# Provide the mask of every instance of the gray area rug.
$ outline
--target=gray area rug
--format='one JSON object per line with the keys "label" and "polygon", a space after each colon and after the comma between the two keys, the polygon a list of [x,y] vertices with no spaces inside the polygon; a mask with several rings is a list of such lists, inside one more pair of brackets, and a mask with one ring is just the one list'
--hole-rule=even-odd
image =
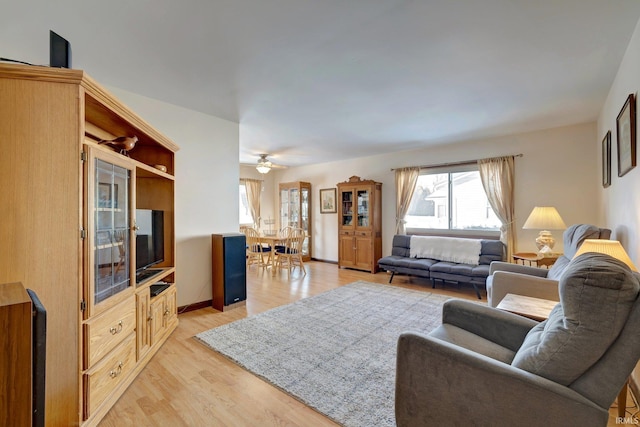
{"label": "gray area rug", "polygon": [[441,305],[449,298],[427,292],[415,291],[393,286],[358,281],[345,286],[200,333],[195,337],[233,361],[342,425],[352,427],[395,426],[394,406],[396,345],[399,334],[409,330],[427,333],[441,324]]}

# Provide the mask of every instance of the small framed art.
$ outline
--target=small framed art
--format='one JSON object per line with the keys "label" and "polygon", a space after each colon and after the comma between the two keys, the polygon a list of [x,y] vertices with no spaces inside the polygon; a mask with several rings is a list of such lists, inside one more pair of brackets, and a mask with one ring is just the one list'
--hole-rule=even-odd
{"label": "small framed art", "polygon": [[329,188],[327,189],[320,189],[320,213],[337,213],[336,196],[336,188]]}
{"label": "small framed art", "polygon": [[635,97],[632,92],[627,98],[616,120],[617,134],[617,148],[618,170],[618,175],[620,178],[636,166],[636,136]]}
{"label": "small framed art", "polygon": [[611,131],[608,131],[602,142],[602,184],[604,188],[610,187],[611,181]]}

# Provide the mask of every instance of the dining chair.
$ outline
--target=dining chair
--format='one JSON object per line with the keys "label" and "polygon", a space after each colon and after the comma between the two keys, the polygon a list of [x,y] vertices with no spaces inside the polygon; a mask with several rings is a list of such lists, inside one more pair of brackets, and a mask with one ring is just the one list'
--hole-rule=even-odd
{"label": "dining chair", "polygon": [[306,276],[306,269],[305,269],[302,257],[302,249],[305,238],[305,231],[300,228],[291,228],[284,239],[284,246],[276,249],[275,253],[276,255],[275,260],[276,268],[279,270],[286,267],[289,273],[296,267],[299,267]]}
{"label": "dining chair", "polygon": [[247,228],[245,231],[247,247],[247,268],[256,263],[260,267],[265,268],[269,265],[264,261],[264,255],[270,253],[271,249],[269,246],[265,247],[262,243],[259,232],[253,228]]}
{"label": "dining chair", "polygon": [[[282,228],[278,234],[284,239],[288,237],[293,227],[289,226],[286,226]],[[273,249],[275,254],[278,250],[282,251],[284,250],[285,246],[284,242],[279,243],[281,244],[276,244]]]}

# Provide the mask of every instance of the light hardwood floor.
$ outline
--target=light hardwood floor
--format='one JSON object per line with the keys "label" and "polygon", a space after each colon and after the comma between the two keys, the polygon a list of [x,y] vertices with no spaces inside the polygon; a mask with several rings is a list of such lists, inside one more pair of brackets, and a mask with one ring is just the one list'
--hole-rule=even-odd
{"label": "light hardwood floor", "polygon": [[[387,283],[390,275],[384,273],[372,274],[353,270],[339,269],[334,263],[308,262],[306,277],[297,270],[288,279],[286,271],[274,276],[253,265],[247,273],[247,288],[248,296],[246,306],[222,312],[209,308],[179,314],[180,325],[102,421],[99,427],[154,426],[337,426],[332,421],[199,343],[193,336],[200,332],[359,280]],[[451,286],[433,289],[425,279],[396,276],[393,285],[469,299],[478,301],[472,288]],[[615,408],[611,408],[609,426],[621,425],[615,423]],[[633,400],[628,398],[628,404],[633,404]]]}

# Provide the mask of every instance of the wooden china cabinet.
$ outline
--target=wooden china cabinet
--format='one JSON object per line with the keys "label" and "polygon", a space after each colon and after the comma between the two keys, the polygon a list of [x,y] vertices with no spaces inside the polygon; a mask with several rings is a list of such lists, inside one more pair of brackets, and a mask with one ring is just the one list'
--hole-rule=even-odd
{"label": "wooden china cabinet", "polygon": [[378,261],[382,255],[381,220],[381,183],[370,180],[365,180],[353,175],[348,181],[337,184],[338,190],[338,212],[339,252],[339,267],[345,267],[368,271],[375,274],[378,270]]}
{"label": "wooden china cabinet", "polygon": [[305,262],[311,260],[311,184],[306,182],[279,183],[279,193],[280,229],[287,227],[302,228],[305,232],[306,236],[303,244],[302,257]]}
{"label": "wooden china cabinet", "polygon": [[[0,189],[0,243],[0,282],[20,282],[37,293],[47,312],[45,403],[45,425],[97,425],[178,324],[176,307],[174,213],[174,173],[176,145],[134,113],[82,71],[47,67],[0,64]],[[152,267],[149,277],[142,279],[136,273],[136,252],[143,252],[137,245],[137,210],[162,211],[162,260]],[[118,137],[137,137],[136,145],[127,152],[116,143]],[[164,292],[152,295],[151,286],[163,282]]]}

